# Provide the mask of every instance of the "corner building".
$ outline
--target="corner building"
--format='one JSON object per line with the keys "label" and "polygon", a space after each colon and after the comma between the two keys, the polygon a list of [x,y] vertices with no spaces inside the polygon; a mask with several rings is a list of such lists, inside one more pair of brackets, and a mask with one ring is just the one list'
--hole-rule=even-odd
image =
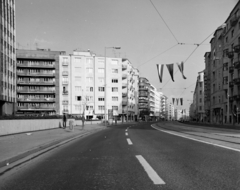
{"label": "corner building", "polygon": [[0,115],[10,115],[15,112],[16,94],[16,36],[16,32],[15,25],[16,27],[15,18],[15,0],[0,0],[0,57]]}

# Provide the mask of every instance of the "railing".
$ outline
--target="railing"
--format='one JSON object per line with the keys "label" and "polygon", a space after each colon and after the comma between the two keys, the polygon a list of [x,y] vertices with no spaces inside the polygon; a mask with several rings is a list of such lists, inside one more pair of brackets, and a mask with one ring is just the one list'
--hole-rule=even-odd
{"label": "railing", "polygon": [[67,62],[62,62],[63,67],[64,66],[68,66],[70,64]]}
{"label": "railing", "polygon": [[68,76],[68,71],[63,71],[62,74],[64,76]]}
{"label": "railing", "polygon": [[55,93],[55,90],[50,90],[36,89],[17,89],[17,93],[18,92],[33,93],[36,92],[51,93]]}
{"label": "railing", "polygon": [[68,95],[68,91],[63,91],[63,93],[62,91],[63,95]]}
{"label": "railing", "polygon": [[127,65],[122,65],[122,70],[123,70],[127,69]]}
{"label": "railing", "polygon": [[235,46],[234,47],[234,51],[235,53],[239,53],[240,51],[240,44]]}
{"label": "railing", "polygon": [[30,102],[55,102],[55,98],[18,98],[17,100],[20,102],[27,102],[25,101]]}
{"label": "railing", "polygon": [[22,67],[37,68],[54,68],[55,66],[55,64],[37,64],[23,63],[17,63],[17,67]]}
{"label": "railing", "polygon": [[240,84],[240,78],[237,78],[233,79],[233,82],[236,84]]}
{"label": "railing", "polygon": [[40,72],[41,73],[37,72],[17,72],[17,75],[19,75],[23,76],[21,75],[26,76],[54,76],[55,74],[54,73]]}
{"label": "railing", "polygon": [[230,22],[231,26],[235,26],[238,21],[238,18],[240,17],[234,16],[230,19]]}
{"label": "railing", "polygon": [[127,78],[127,74],[122,74],[122,78]]}
{"label": "railing", "polygon": [[62,101],[63,106],[64,105],[68,105],[68,101]]}
{"label": "railing", "polygon": [[227,55],[229,59],[232,59],[234,56],[234,52],[233,51],[229,51],[228,53],[227,51]]}
{"label": "railing", "polygon": [[122,96],[127,96],[127,93],[124,93],[123,91]]}
{"label": "railing", "polygon": [[28,84],[43,85],[55,85],[55,82],[53,81],[49,82],[47,81],[17,81],[17,84]]}
{"label": "railing", "polygon": [[62,81],[62,84],[68,84],[68,81]]}
{"label": "railing", "polygon": [[229,73],[233,73],[234,71],[234,66],[230,66],[229,69]]}
{"label": "railing", "polygon": [[18,109],[27,109],[31,110],[38,109],[48,109],[51,110],[56,108],[53,106],[18,106]]}

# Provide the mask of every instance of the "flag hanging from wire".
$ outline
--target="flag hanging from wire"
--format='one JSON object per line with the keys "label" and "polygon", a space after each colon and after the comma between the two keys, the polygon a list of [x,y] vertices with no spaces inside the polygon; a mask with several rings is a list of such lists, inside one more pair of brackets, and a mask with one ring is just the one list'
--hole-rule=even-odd
{"label": "flag hanging from wire", "polygon": [[163,64],[157,64],[157,69],[160,82],[162,83],[162,79],[164,66]]}
{"label": "flag hanging from wire", "polygon": [[173,73],[174,69],[174,64],[172,63],[170,64],[166,64],[167,67],[170,75],[172,79],[173,83],[174,81]]}
{"label": "flag hanging from wire", "polygon": [[177,65],[182,75],[183,79],[187,79],[186,78],[183,73],[184,67],[184,63],[182,61],[181,63],[177,63]]}
{"label": "flag hanging from wire", "polygon": [[172,101],[174,105],[175,99],[176,98],[172,98]]}
{"label": "flag hanging from wire", "polygon": [[180,104],[183,105],[183,98],[180,98]]}

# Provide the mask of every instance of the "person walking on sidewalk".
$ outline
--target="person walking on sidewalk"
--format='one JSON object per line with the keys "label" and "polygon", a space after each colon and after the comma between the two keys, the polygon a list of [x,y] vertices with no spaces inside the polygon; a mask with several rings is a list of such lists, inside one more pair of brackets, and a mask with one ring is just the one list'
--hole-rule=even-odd
{"label": "person walking on sidewalk", "polygon": [[65,129],[66,128],[67,118],[66,114],[64,112],[63,119],[63,128]]}

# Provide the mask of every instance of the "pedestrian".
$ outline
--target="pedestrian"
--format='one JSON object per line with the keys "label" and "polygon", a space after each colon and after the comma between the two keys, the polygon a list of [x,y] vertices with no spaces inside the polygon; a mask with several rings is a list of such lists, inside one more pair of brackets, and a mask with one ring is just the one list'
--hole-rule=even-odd
{"label": "pedestrian", "polygon": [[66,127],[67,117],[65,113],[64,112],[63,119],[63,127],[65,130]]}

